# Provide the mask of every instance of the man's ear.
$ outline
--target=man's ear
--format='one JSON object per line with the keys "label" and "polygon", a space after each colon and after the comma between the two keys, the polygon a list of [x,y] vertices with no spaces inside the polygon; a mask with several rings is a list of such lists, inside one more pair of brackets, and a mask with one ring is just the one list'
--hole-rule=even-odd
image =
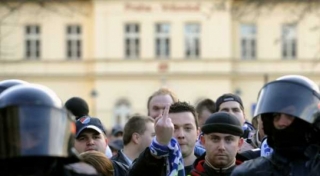
{"label": "man's ear", "polygon": [[105,135],[105,141],[108,146],[109,141],[107,137]]}
{"label": "man's ear", "polygon": [[131,138],[131,142],[132,140],[135,144],[139,144],[140,142],[140,135],[137,133],[133,133]]}
{"label": "man's ear", "polygon": [[199,136],[200,132],[200,127],[198,127],[197,130],[197,136]]}
{"label": "man's ear", "polygon": [[242,113],[243,111],[243,117],[245,123],[247,121],[245,112],[243,110]]}
{"label": "man's ear", "polygon": [[240,137],[238,144],[238,152],[240,150],[244,142],[244,139]]}

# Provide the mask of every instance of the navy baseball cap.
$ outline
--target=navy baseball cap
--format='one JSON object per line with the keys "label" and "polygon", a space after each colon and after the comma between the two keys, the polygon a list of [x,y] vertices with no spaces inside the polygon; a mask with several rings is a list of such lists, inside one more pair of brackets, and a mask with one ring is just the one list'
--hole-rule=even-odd
{"label": "navy baseball cap", "polygon": [[113,136],[115,136],[119,133],[123,133],[123,129],[121,125],[115,125],[112,129],[112,131],[111,132]]}
{"label": "navy baseball cap", "polygon": [[98,118],[96,118],[88,116],[84,116],[80,118],[76,121],[76,139],[82,131],[86,129],[92,129],[100,133],[106,134],[106,131],[101,122]]}
{"label": "navy baseball cap", "polygon": [[243,103],[240,97],[237,95],[230,93],[226,93],[228,94],[224,94],[219,97],[218,98],[216,101],[216,112],[218,112],[220,108],[220,105],[225,102],[232,101],[238,102],[240,105],[242,109],[243,107]]}

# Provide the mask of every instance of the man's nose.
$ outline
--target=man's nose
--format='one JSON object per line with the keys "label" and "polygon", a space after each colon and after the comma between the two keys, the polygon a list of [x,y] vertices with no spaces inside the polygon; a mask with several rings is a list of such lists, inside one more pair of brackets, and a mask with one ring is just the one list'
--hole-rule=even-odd
{"label": "man's nose", "polygon": [[95,143],[94,142],[93,138],[89,138],[87,141],[87,145],[91,145]]}
{"label": "man's nose", "polygon": [[279,126],[285,126],[286,127],[290,125],[290,117],[288,115],[284,114],[280,114],[280,116],[278,122]]}
{"label": "man's nose", "polygon": [[219,150],[225,150],[225,144],[223,140],[220,140],[218,147]]}
{"label": "man's nose", "polygon": [[185,137],[184,130],[182,129],[177,129],[177,138],[181,138],[180,139]]}

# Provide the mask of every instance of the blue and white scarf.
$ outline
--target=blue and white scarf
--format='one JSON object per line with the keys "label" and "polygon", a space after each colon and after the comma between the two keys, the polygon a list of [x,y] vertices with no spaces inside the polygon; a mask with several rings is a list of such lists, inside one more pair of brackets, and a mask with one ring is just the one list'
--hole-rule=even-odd
{"label": "blue and white scarf", "polygon": [[167,176],[185,176],[184,166],[183,162],[183,158],[182,156],[180,147],[176,139],[172,138],[167,146],[160,145],[156,140],[156,137],[154,137],[152,142],[150,146],[150,152],[154,155],[160,157],[166,157],[167,167]]}

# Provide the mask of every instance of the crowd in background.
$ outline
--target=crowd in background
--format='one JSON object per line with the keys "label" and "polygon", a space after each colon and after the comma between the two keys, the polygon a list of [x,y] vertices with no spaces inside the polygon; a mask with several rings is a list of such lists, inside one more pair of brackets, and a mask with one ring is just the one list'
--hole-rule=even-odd
{"label": "crowd in background", "polygon": [[[117,124],[111,130],[107,130],[98,117],[91,117],[88,105],[85,100],[80,97],[72,97],[63,104],[56,94],[46,87],[29,83],[19,80],[7,80],[0,82],[1,91],[0,100],[0,139],[2,143],[0,147],[0,166],[7,175],[20,175],[33,173],[41,173],[36,175],[69,175],[77,175],[130,176],[191,176],[268,175],[320,175],[320,147],[319,143],[320,119],[319,110],[320,100],[319,89],[315,83],[303,76],[289,75],[280,78],[265,85],[259,93],[257,109],[251,123],[246,116],[242,100],[240,96],[230,93],[226,93],[213,100],[209,97],[201,101],[195,106],[183,101],[167,88],[161,88],[150,95],[147,104],[148,111],[144,114],[135,114],[131,116],[123,127]],[[25,163],[26,167],[21,167],[18,174],[12,174],[8,167],[11,163],[18,164]],[[35,167],[35,164],[39,165],[44,167]]]}

